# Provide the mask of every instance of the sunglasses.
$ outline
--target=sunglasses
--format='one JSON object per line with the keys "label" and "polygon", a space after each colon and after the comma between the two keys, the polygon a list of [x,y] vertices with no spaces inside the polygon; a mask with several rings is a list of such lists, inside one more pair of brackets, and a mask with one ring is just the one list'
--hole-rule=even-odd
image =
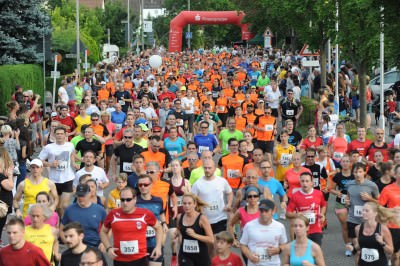
{"label": "sunglasses", "polygon": [[137,187],[147,187],[151,185],[151,183],[142,183],[137,185],[139,186]]}
{"label": "sunglasses", "polygon": [[120,198],[120,201],[123,202],[130,202],[134,199],[132,198]]}
{"label": "sunglasses", "polygon": [[271,112],[265,112],[265,114],[271,114]]}
{"label": "sunglasses", "polygon": [[91,121],[99,121],[99,119],[91,119]]}
{"label": "sunglasses", "polygon": [[260,196],[258,195],[247,195],[247,197],[248,199],[253,198],[257,198]]}
{"label": "sunglasses", "polygon": [[201,127],[201,129],[208,129],[208,127]]}
{"label": "sunglasses", "polygon": [[314,158],[316,156],[307,156],[307,158]]}
{"label": "sunglasses", "polygon": [[162,131],[160,131],[156,130],[158,131],[153,131],[153,133],[160,133]]}
{"label": "sunglasses", "polygon": [[157,173],[157,171],[146,171],[147,174],[153,174]]}
{"label": "sunglasses", "polygon": [[124,136],[125,139],[132,139],[134,137],[132,136]]}

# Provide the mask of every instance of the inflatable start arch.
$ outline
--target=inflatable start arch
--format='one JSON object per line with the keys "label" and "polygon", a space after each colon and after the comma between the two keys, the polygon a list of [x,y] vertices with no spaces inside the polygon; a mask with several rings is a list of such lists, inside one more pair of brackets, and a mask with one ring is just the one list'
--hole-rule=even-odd
{"label": "inflatable start arch", "polygon": [[241,28],[242,36],[242,40],[250,40],[255,36],[248,30],[249,24],[242,24],[241,22],[245,15],[243,12],[233,11],[181,11],[170,23],[169,42],[169,46],[168,48],[169,52],[180,52],[182,49],[182,33],[184,27],[188,24],[196,24],[200,25],[209,24],[233,24],[238,26]]}

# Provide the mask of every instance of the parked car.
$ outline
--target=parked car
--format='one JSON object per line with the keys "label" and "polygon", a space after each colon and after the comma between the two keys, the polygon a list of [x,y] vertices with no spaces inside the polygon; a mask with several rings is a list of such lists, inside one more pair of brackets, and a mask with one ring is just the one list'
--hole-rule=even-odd
{"label": "parked car", "polygon": [[[392,70],[385,73],[384,74],[384,91],[388,90],[390,86],[392,86],[395,82],[400,81],[400,70]],[[370,81],[370,86],[372,91],[375,95],[380,94],[380,89],[381,91],[380,84],[381,84],[380,79],[381,81],[380,76],[377,76]]]}

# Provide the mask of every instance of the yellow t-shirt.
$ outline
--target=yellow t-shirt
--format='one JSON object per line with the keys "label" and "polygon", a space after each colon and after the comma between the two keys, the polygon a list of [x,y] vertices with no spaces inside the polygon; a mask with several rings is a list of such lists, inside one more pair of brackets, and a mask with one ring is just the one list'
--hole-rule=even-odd
{"label": "yellow t-shirt", "polygon": [[294,146],[291,145],[290,144],[288,148],[283,148],[281,144],[278,144],[276,150],[276,158],[279,163],[276,168],[276,179],[279,181],[284,181],[285,172],[289,169],[294,167],[291,161],[292,157],[296,150]]}
{"label": "yellow t-shirt", "polygon": [[48,183],[48,178],[43,177],[43,180],[38,184],[33,184],[29,178],[27,178],[23,181],[25,181],[24,192],[24,197],[23,216],[24,219],[27,214],[27,212],[30,206],[36,204],[36,197],[38,193],[44,191],[48,193],[49,193],[50,189]]}
{"label": "yellow t-shirt", "polygon": [[110,192],[107,203],[107,207],[108,209],[112,209],[119,208],[121,204],[120,199],[120,191],[116,188],[111,191]]}
{"label": "yellow t-shirt", "polygon": [[81,133],[81,126],[85,124],[86,124],[90,125],[91,123],[91,119],[89,115],[86,115],[85,118],[84,118],[79,115],[75,117],[74,120],[77,126],[76,129],[77,133]]}
{"label": "yellow t-shirt", "polygon": [[25,233],[24,238],[26,241],[30,242],[35,245],[42,249],[45,255],[50,262],[52,258],[53,245],[55,240],[55,239],[50,225],[46,224],[45,223],[41,229],[35,229],[31,226],[27,226],[25,229]]}

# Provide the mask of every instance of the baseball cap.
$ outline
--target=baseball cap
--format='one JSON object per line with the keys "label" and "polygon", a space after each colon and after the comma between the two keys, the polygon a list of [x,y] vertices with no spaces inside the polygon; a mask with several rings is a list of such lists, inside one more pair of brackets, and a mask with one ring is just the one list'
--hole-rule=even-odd
{"label": "baseball cap", "polygon": [[260,201],[258,206],[260,210],[265,210],[267,211],[271,209],[273,210],[275,207],[275,206],[274,202],[268,199],[264,199]]}
{"label": "baseball cap", "polygon": [[41,160],[39,159],[33,159],[30,163],[30,165],[35,165],[39,167],[43,167],[43,164]]}
{"label": "baseball cap", "polygon": [[206,95],[212,95],[212,92],[208,91],[207,90]]}
{"label": "baseball cap", "polygon": [[253,85],[252,87],[251,85],[251,88],[255,88],[257,87]]}
{"label": "baseball cap", "polygon": [[100,84],[102,85],[106,85],[106,82],[105,81],[101,81]]}
{"label": "baseball cap", "polygon": [[163,129],[159,126],[153,126],[152,129],[153,132],[157,131],[161,131]]}
{"label": "baseball cap", "polygon": [[186,92],[186,86],[183,86],[179,89],[181,90],[185,90]]}
{"label": "baseball cap", "polygon": [[140,125],[139,123],[140,128],[144,131],[147,132],[145,131],[149,131],[149,129],[146,125],[141,123]]}
{"label": "baseball cap", "polygon": [[257,101],[260,103],[262,103],[260,102],[264,103],[264,100],[261,99]]}
{"label": "baseball cap", "polygon": [[145,124],[147,123],[147,120],[143,118],[140,118],[136,120],[134,124],[136,125]]}
{"label": "baseball cap", "polygon": [[58,115],[57,112],[52,112],[51,115],[51,117],[56,117]]}
{"label": "baseball cap", "polygon": [[90,191],[90,187],[86,184],[79,184],[76,189],[76,196],[81,197],[86,196]]}

